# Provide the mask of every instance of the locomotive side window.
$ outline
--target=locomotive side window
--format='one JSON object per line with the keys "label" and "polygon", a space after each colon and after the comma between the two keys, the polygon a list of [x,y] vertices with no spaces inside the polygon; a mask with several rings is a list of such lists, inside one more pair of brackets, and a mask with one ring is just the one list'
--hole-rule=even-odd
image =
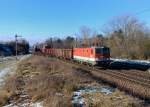
{"label": "locomotive side window", "polygon": [[103,48],[103,53],[105,54],[109,54],[110,52],[109,48]]}
{"label": "locomotive side window", "polygon": [[96,48],[96,54],[109,54],[110,53],[109,48]]}
{"label": "locomotive side window", "polygon": [[96,48],[95,50],[96,54],[102,54],[102,49],[100,48]]}

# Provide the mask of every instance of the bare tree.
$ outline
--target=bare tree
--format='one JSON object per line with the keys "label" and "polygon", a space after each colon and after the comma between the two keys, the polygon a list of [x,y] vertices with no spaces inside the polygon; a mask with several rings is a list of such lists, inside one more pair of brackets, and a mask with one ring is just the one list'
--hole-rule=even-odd
{"label": "bare tree", "polygon": [[130,16],[122,16],[114,19],[109,23],[105,26],[104,30],[105,34],[109,36],[108,44],[112,49],[112,53],[114,56],[136,58],[143,58],[144,56],[144,47],[143,43],[145,42],[146,43],[150,42],[148,39],[145,38],[149,37],[146,35],[149,34],[145,25],[139,21],[138,22],[137,18]]}
{"label": "bare tree", "polygon": [[85,26],[84,26],[80,28],[80,34],[83,40],[83,44],[82,42],[83,47],[87,47],[90,46],[90,42],[89,39],[91,35],[91,29]]}

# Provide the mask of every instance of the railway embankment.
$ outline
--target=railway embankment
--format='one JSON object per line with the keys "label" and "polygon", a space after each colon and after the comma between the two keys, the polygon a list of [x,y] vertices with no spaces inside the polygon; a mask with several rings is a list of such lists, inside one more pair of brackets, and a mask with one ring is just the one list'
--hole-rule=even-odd
{"label": "railway embankment", "polygon": [[4,86],[2,90],[4,94],[3,96],[5,96],[2,101],[0,101],[0,104],[4,104],[3,100],[5,100],[5,107],[56,107],[72,107],[76,106],[87,107],[132,107],[141,107],[145,107],[149,106],[143,101],[139,99],[129,95],[127,93],[120,91],[116,88],[113,88],[105,84],[101,80],[94,78],[87,72],[79,68],[67,63],[63,63],[59,60],[47,57],[37,56],[33,56],[28,59],[22,60],[17,66],[17,68],[15,74],[6,79],[5,82]]}

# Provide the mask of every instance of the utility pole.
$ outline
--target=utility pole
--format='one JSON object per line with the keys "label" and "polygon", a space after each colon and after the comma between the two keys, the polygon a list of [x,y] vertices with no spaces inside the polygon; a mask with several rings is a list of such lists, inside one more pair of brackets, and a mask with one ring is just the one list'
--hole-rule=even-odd
{"label": "utility pole", "polygon": [[22,36],[18,36],[16,33],[15,38],[16,47],[15,45],[16,49],[16,59],[17,61],[18,51],[18,39],[17,38]]}

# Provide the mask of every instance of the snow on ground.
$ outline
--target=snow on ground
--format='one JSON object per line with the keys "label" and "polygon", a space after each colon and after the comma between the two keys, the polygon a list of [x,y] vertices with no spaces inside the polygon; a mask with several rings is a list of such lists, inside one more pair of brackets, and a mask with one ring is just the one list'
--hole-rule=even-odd
{"label": "snow on ground", "polygon": [[42,102],[38,102],[37,103],[33,103],[32,102],[31,107],[43,107],[42,104]]}
{"label": "snow on ground", "polygon": [[[8,57],[0,57],[0,63],[6,62],[12,60],[16,60],[16,56],[10,56]],[[31,56],[31,54],[27,55],[18,55],[17,59],[22,60],[23,60]]]}
{"label": "snow on ground", "polygon": [[18,56],[19,61],[18,59],[17,63],[15,57],[9,57],[3,58],[3,62],[4,60],[5,62],[6,63],[2,62],[5,66],[6,67],[1,68],[0,71],[0,85],[3,85],[5,78],[6,76],[7,78],[7,75],[13,74],[15,72],[16,68],[18,62],[30,57],[32,55],[26,55],[22,56]]}
{"label": "snow on ground", "polygon": [[0,68],[0,86],[4,84],[5,79],[8,75],[12,75],[16,70],[16,65],[15,61],[11,61],[13,62],[10,62],[2,65],[5,67]]}
{"label": "snow on ground", "polygon": [[38,102],[34,103],[30,103],[32,104],[26,103],[20,105],[10,104],[2,107],[43,107],[42,104],[42,102]]}
{"label": "snow on ground", "polygon": [[11,70],[11,68],[5,68],[1,70],[0,71],[0,85],[2,85],[4,83],[4,79],[8,74],[12,73]]}
{"label": "snow on ground", "polygon": [[11,56],[7,57],[0,57],[0,63],[3,63],[8,61],[13,60],[17,57],[14,56]]}
{"label": "snow on ground", "polygon": [[139,64],[146,65],[150,65],[150,61],[148,60],[135,60],[123,59],[111,58],[112,61],[122,62],[132,64]]}
{"label": "snow on ground", "polygon": [[[91,87],[86,87],[78,90],[74,92],[73,91],[72,101],[71,101],[74,106],[77,107],[75,106],[80,105],[80,107],[84,107],[85,101],[83,97],[82,98],[82,94],[88,94],[97,93],[97,92],[101,93],[105,95],[109,95],[113,93],[113,92],[116,90],[110,87],[109,87],[104,86],[99,88]],[[94,101],[94,98],[91,97],[91,100]]]}
{"label": "snow on ground", "polygon": [[23,55],[25,56],[22,55],[17,58],[21,61],[26,59],[30,57],[32,55],[30,54],[28,55]]}

